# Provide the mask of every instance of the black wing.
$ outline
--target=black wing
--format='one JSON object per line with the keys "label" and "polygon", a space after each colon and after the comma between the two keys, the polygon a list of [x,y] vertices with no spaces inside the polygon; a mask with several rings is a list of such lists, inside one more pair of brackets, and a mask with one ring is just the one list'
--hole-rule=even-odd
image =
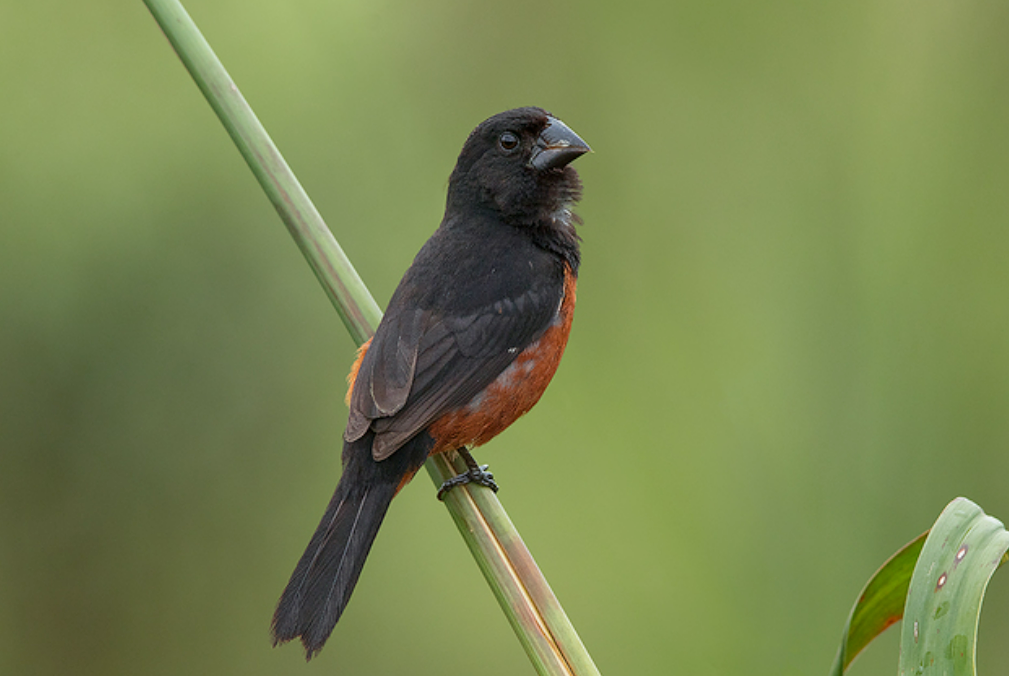
{"label": "black wing", "polygon": [[550,325],[562,301],[563,279],[561,275],[555,284],[536,285],[517,297],[500,300],[464,315],[446,316],[431,310],[416,309],[391,313],[391,321],[383,322],[361,364],[352,394],[350,418],[345,436],[349,442],[359,438],[371,427],[376,434],[372,452],[376,461],[386,458],[444,413],[464,405],[485,388],[529,345],[539,338]]}

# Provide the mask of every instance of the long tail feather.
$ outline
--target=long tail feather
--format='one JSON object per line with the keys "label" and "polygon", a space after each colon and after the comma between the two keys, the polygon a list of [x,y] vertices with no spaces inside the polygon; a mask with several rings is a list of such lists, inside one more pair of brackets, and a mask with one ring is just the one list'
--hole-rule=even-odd
{"label": "long tail feather", "polygon": [[347,605],[388,507],[398,490],[419,468],[426,458],[429,445],[424,438],[416,438],[385,460],[377,462],[372,459],[371,450],[373,435],[369,433],[357,441],[345,445],[343,474],[323,517],[283,592],[273,618],[272,631],[275,645],[300,637],[309,660],[321,650]]}

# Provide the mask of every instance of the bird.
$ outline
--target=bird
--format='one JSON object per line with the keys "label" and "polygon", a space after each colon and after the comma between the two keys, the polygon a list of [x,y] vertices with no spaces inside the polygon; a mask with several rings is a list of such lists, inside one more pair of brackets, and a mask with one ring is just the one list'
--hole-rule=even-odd
{"label": "bird", "polygon": [[556,371],[571,329],[580,259],[579,217],[571,210],[582,196],[582,183],[571,162],[592,149],[569,127],[541,107],[523,107],[499,113],[483,121],[468,136],[449,179],[444,217],[403,276],[373,337],[361,346],[348,378],[349,417],[343,437],[342,475],[323,516],[278,602],[271,627],[274,646],[300,637],[308,661],[322,649],[346,607],[390,503],[432,454],[455,451],[462,456],[469,470],[443,483],[437,497],[461,484],[474,483],[498,490],[492,474],[474,460],[469,450],[487,442],[536,405]]}

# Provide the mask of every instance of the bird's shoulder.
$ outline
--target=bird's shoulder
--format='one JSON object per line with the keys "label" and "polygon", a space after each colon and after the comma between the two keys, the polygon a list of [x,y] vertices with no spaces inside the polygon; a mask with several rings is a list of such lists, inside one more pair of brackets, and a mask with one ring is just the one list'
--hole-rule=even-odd
{"label": "bird's shoulder", "polygon": [[389,312],[412,306],[445,317],[469,315],[502,300],[519,298],[533,290],[551,287],[559,289],[563,284],[563,264],[557,255],[539,245],[526,229],[509,225],[494,218],[493,214],[479,212],[447,219],[420,250],[390,301]]}

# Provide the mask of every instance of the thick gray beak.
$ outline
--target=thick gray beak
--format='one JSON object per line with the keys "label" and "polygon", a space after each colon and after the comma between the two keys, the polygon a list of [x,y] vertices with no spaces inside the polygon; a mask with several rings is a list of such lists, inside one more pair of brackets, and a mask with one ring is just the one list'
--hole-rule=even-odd
{"label": "thick gray beak", "polygon": [[534,168],[541,171],[563,167],[578,157],[592,150],[572,129],[559,120],[550,115],[548,126],[541,132],[529,163]]}

